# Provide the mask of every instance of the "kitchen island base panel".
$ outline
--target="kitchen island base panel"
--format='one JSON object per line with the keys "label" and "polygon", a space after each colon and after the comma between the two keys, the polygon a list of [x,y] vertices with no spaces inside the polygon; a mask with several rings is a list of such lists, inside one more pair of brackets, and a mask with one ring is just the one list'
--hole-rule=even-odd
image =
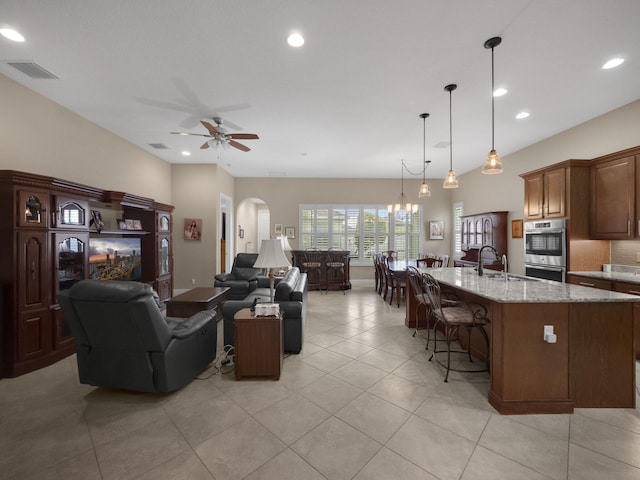
{"label": "kitchen island base panel", "polygon": [[634,308],[634,304],[614,303],[575,303],[570,305],[570,385],[571,396],[575,401],[576,408],[634,408],[636,395],[635,388],[635,359],[633,345],[630,341],[633,337],[634,313],[636,316],[639,308]]}
{"label": "kitchen island base panel", "polygon": [[575,407],[574,402],[570,400],[548,401],[523,400],[523,401],[505,400],[498,398],[493,391],[489,391],[488,402],[502,415],[515,415],[538,414],[562,414],[573,413]]}

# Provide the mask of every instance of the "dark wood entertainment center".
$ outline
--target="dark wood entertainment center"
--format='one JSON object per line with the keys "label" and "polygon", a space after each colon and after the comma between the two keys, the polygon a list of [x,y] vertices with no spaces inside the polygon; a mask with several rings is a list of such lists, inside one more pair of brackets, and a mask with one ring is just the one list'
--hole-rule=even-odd
{"label": "dark wood entertainment center", "polygon": [[[0,266],[0,377],[15,377],[51,364],[75,352],[74,339],[65,322],[63,313],[57,302],[57,293],[82,279],[90,278],[89,259],[89,238],[140,238],[140,248],[135,261],[140,273],[139,281],[152,285],[159,293],[161,300],[170,299],[173,288],[172,224],[171,215],[174,207],[128,193],[104,190],[55,178],[10,170],[0,170],[0,243],[5,254]],[[131,220],[136,229],[120,229],[119,219]],[[95,228],[95,218],[102,220],[100,231]]]}

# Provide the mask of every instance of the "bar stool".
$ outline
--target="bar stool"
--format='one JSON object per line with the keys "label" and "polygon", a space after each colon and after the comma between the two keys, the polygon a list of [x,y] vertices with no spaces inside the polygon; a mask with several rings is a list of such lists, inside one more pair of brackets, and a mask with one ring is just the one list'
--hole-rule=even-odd
{"label": "bar stool", "polygon": [[[440,285],[434,277],[424,272],[423,278],[426,291],[431,306],[431,310],[436,319],[434,330],[434,349],[429,361],[433,359],[446,369],[444,381],[448,382],[449,371],[466,372],[489,372],[489,339],[484,327],[490,323],[487,310],[483,305],[458,302],[454,305],[446,308],[442,306]],[[471,334],[472,330],[478,330],[485,340],[487,359],[485,368],[473,369],[457,369],[451,367],[451,353],[460,353],[467,354],[470,362],[473,362],[470,351],[471,341]],[[451,340],[458,340],[458,329],[463,326],[468,332],[468,350],[451,350]],[[435,330],[440,323],[444,326],[446,349],[437,349],[437,337]],[[436,354],[447,352],[446,362],[441,361]]]}
{"label": "bar stool", "polygon": [[346,275],[345,268],[347,259],[346,258],[346,254],[343,250],[337,251],[330,248],[327,253],[325,263],[326,271],[326,281],[327,291],[333,289],[342,290],[343,294],[346,294]]}
{"label": "bar stool", "polygon": [[[323,282],[322,268],[323,264],[322,259],[322,254],[320,251],[313,249],[306,249],[304,255],[304,259],[302,266],[308,277],[308,290],[320,290],[322,293],[323,287]],[[326,284],[324,289],[326,292]]]}

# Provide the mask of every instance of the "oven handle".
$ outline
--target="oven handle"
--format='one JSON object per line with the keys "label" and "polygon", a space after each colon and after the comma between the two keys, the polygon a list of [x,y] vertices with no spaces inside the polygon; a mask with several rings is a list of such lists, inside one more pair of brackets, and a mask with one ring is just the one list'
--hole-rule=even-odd
{"label": "oven handle", "polygon": [[528,268],[533,268],[543,270],[558,272],[562,272],[566,269],[563,267],[548,266],[544,265],[534,264],[525,264],[525,268],[530,267]]}
{"label": "oven handle", "polygon": [[543,230],[537,229],[533,230],[525,230],[525,234],[533,234],[558,233],[564,233],[566,229],[545,229]]}

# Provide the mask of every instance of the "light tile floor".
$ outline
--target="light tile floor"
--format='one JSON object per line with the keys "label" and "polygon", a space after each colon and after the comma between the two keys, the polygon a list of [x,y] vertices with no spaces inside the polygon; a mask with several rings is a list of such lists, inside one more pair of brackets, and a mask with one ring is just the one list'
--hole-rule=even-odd
{"label": "light tile floor", "polygon": [[464,480],[501,479],[640,479],[640,409],[579,409],[572,415],[500,416],[487,404],[488,374],[452,375],[446,385],[439,367],[427,361],[423,338],[414,338],[404,324],[404,309],[384,304],[371,287],[357,286],[346,294],[310,292],[303,353],[285,358],[281,381],[234,381],[233,374],[211,376],[212,368],[181,390],[167,395],[134,393],[79,385],[74,356],[20,378],[0,380],[0,479],[143,479],[250,480],[289,479],[460,479]]}

